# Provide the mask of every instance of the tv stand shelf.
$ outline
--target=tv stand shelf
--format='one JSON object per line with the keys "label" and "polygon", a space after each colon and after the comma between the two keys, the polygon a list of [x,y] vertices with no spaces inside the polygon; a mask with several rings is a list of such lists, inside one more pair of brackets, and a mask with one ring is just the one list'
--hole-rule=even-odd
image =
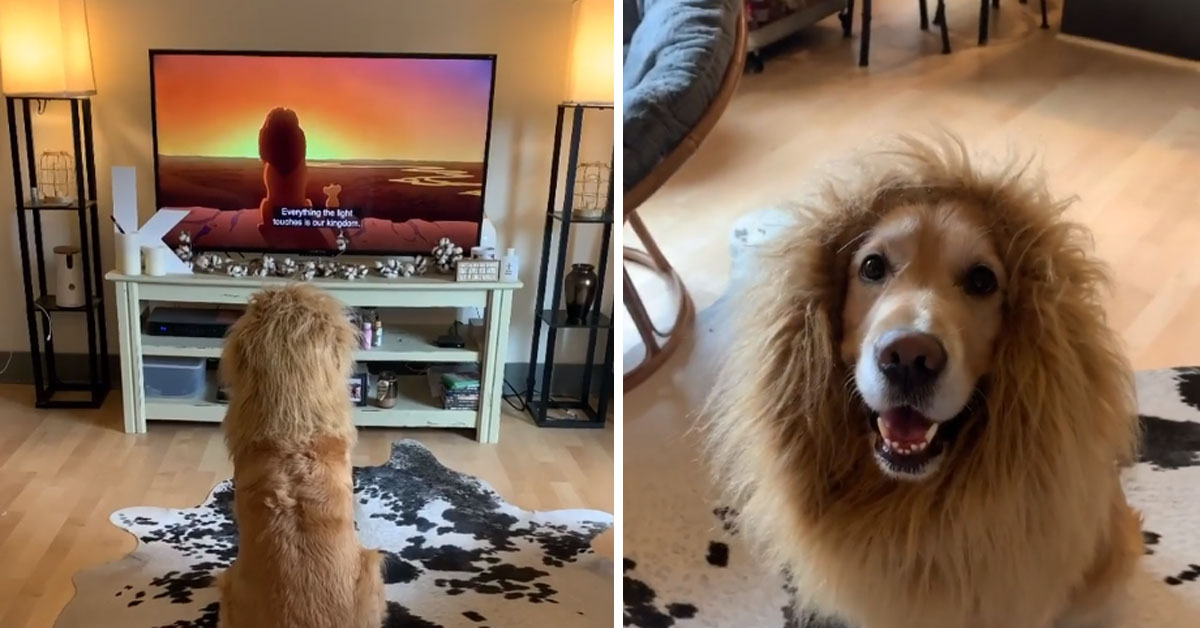
{"label": "tv stand shelf", "polygon": [[[360,427],[433,427],[475,429],[478,442],[493,443],[498,440],[503,388],[503,372],[513,291],[522,287],[520,282],[459,283],[450,278],[435,276],[400,279],[367,278],[354,281],[317,279],[310,281],[350,306],[380,308],[445,308],[474,307],[486,309],[486,325],[479,346],[470,343],[464,348],[438,348],[433,341],[449,327],[444,325],[388,326],[383,347],[357,351],[354,359],[363,363],[377,361],[454,363],[478,362],[482,370],[479,410],[446,410],[432,397],[425,375],[400,377],[401,395],[395,407],[386,409],[371,405],[355,408],[355,424]],[[114,283],[118,310],[125,432],[145,433],[149,420],[222,421],[226,405],[215,400],[216,381],[212,372],[204,398],[186,399],[146,397],[142,376],[143,356],[219,358],[224,340],[216,338],[157,336],[143,332],[140,316],[147,302],[222,304],[246,304],[252,294],[266,287],[287,284],[289,280],[278,278],[238,278],[216,275],[131,276],[109,271],[105,278]]]}
{"label": "tv stand shelf", "polygon": [[[437,347],[434,342],[437,337],[448,332],[448,326],[432,325],[397,326],[387,325],[384,330],[384,342],[382,347],[356,351],[354,359],[359,362],[401,361],[410,362],[445,362],[450,363],[479,362],[482,353],[469,342],[465,348],[449,348]],[[141,339],[143,356],[162,356],[220,358],[224,339],[216,338],[167,336],[147,334],[143,331]]]}

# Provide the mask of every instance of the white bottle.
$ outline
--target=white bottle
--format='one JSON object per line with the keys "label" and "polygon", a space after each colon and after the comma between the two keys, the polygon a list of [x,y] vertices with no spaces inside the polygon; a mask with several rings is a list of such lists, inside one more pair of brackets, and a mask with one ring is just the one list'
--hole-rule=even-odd
{"label": "white bottle", "polygon": [[501,281],[508,282],[513,282],[518,281],[519,261],[519,257],[515,248],[509,247],[501,261]]}

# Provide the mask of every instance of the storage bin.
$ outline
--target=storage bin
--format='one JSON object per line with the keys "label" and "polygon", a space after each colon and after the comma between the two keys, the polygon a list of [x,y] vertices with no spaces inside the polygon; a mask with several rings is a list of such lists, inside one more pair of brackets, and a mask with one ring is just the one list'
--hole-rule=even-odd
{"label": "storage bin", "polygon": [[197,398],[204,395],[206,382],[206,362],[204,358],[146,356],[143,360],[143,376],[145,393],[148,397]]}

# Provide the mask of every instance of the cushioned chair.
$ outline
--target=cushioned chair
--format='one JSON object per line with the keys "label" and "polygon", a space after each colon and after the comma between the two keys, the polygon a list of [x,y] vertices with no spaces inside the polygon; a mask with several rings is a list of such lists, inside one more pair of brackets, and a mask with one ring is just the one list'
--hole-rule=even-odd
{"label": "cushioned chair", "polygon": [[624,374],[626,391],[635,387],[664,363],[690,327],[694,317],[694,305],[680,277],[656,243],[636,209],[659,188],[692,156],[724,111],[740,79],[746,52],[746,25],[742,12],[742,0],[624,0],[624,108],[623,131],[624,179],[624,218],[646,250],[624,247],[624,261],[645,267],[666,280],[677,294],[679,307],[669,330],[655,326],[627,269],[624,274],[624,302],[646,350],[642,361]]}

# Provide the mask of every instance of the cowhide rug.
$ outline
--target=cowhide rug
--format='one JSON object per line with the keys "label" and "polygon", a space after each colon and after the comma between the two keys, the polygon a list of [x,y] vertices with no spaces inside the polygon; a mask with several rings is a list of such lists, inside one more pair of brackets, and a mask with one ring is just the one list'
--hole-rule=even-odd
{"label": "cowhide rug", "polygon": [[[503,501],[495,491],[478,479],[443,467],[428,449],[413,440],[394,442],[390,460],[382,466],[354,468],[358,531],[364,546],[385,551],[385,578],[389,607],[385,628],[580,626],[608,627],[613,624],[613,563],[590,550],[592,538],[613,525],[611,515],[592,510],[525,511]],[[57,620],[57,628],[216,628],[219,600],[213,578],[230,564],[237,551],[236,528],[231,516],[234,487],[227,480],[216,486],[201,506],[183,510],[149,507],[128,508],[112,514],[111,521],[136,536],[140,544],[131,554],[118,561],[80,572],[75,578],[77,593]]]}
{"label": "cowhide rug", "polygon": [[[624,426],[624,625],[645,628],[751,627],[756,628],[855,628],[795,615],[790,608],[784,577],[766,570],[738,537],[733,512],[721,502],[700,459],[691,415],[711,380],[713,365],[718,364],[728,302],[737,296],[728,294],[698,317],[693,344],[682,349],[662,372],[626,396]],[[1143,511],[1148,552],[1134,590],[1137,607],[1125,628],[1195,628],[1200,625],[1200,367],[1138,372],[1137,386],[1145,438],[1141,461],[1126,473],[1125,485],[1131,503]],[[754,247],[775,234],[786,221],[778,212],[767,211],[745,217],[735,228],[733,236],[733,286],[754,270]],[[630,478],[653,479],[631,483]]]}

